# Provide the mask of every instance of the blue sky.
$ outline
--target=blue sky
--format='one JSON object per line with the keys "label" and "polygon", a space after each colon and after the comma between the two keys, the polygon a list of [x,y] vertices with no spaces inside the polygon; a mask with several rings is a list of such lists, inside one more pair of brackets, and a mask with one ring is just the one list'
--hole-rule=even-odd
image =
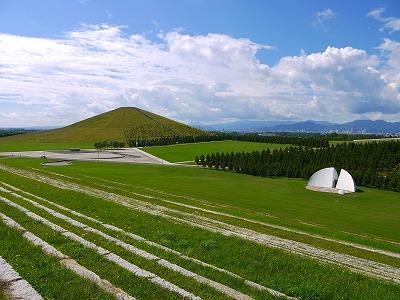
{"label": "blue sky", "polygon": [[123,105],[134,105],[187,122],[217,123],[242,119],[263,120],[298,120],[313,119],[343,122],[359,118],[398,120],[400,115],[400,69],[400,1],[97,1],[89,0],[43,1],[0,1],[0,126],[63,125]]}

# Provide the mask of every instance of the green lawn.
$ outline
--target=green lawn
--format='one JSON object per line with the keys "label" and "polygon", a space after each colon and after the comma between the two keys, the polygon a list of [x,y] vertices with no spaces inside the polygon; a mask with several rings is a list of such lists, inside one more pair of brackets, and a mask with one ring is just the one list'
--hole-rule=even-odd
{"label": "green lawn", "polygon": [[[150,196],[163,195],[167,199],[200,206],[204,199],[210,205],[221,205],[221,211],[235,211],[239,215],[294,226],[303,226],[298,221],[325,225],[332,231],[350,230],[354,232],[373,235],[382,238],[399,241],[400,222],[398,217],[400,210],[399,194],[371,189],[362,188],[363,192],[343,196],[308,191],[304,187],[305,181],[299,180],[264,178],[225,172],[219,172],[196,168],[171,167],[78,162],[66,167],[42,167],[38,159],[5,159],[0,162],[22,168],[37,168],[47,172],[56,172],[77,179],[60,178],[99,188],[96,184],[108,185],[105,180],[112,180],[120,184],[108,183],[109,187],[103,189],[116,191],[116,187]],[[0,171],[0,179],[14,185],[90,216],[120,227],[204,261],[229,270],[254,281],[304,299],[395,299],[400,292],[400,286],[352,273],[345,269],[317,262],[310,259],[236,238],[227,236],[182,224],[166,218],[154,216],[107,201],[80,193],[66,190]],[[1,211],[16,218],[26,227],[43,238],[55,241],[57,247],[73,257],[77,256],[82,264],[93,264],[96,271],[117,285],[143,299],[155,296],[145,287],[140,290],[130,289],[128,283],[121,278],[123,271],[110,269],[101,259],[96,263],[96,255],[74,250],[72,243],[65,245],[65,241],[44,233],[44,226],[29,222],[28,217],[0,203]],[[116,246],[77,229],[67,228],[90,240],[122,255],[130,261],[161,272],[163,276],[208,299],[215,299],[216,295],[207,288],[201,287],[149,264],[127,254]],[[204,274],[245,292],[239,284],[208,270],[188,265],[193,272]],[[8,196],[0,191],[5,196],[63,227],[67,227],[65,223],[15,198]],[[265,299],[266,294],[253,293],[254,299]],[[181,264],[178,258],[170,256],[171,261]],[[133,277],[133,287],[138,283]],[[121,190],[119,194],[128,194]]]}
{"label": "green lawn", "polygon": [[289,147],[291,145],[261,143],[240,141],[216,141],[212,142],[207,142],[191,144],[180,144],[163,146],[145,147],[141,149],[151,154],[164,159],[170,162],[175,162],[194,161],[195,157],[203,154],[219,152],[251,152],[255,150],[260,151],[267,148],[274,149]]}
{"label": "green lawn", "polygon": [[[204,199],[213,204],[231,205],[237,208],[238,212],[247,209],[260,213],[267,213],[272,215],[282,222],[292,222],[296,220],[303,222],[320,224],[336,230],[342,230],[378,236],[400,242],[400,217],[400,193],[360,187],[362,191],[344,196],[335,194],[314,192],[305,189],[306,181],[299,179],[275,178],[267,178],[193,167],[169,167],[154,165],[140,165],[103,163],[75,162],[71,165],[66,167],[48,167],[40,165],[39,159],[17,159],[7,159],[0,161],[21,167],[30,166],[71,176],[77,177],[81,174],[114,181],[132,186],[132,190],[146,187],[181,195]],[[91,178],[81,178],[84,182],[91,183]],[[263,219],[270,221],[269,217]]]}
{"label": "green lawn", "polygon": [[[0,255],[19,273],[21,277],[28,281],[44,299],[114,299],[103,291],[95,284],[79,276],[62,266],[54,257],[46,255],[37,245],[36,247],[21,237],[21,233],[4,225],[0,220],[0,238],[2,242],[0,244]],[[0,202],[1,212],[5,214],[9,212],[9,208]],[[41,227],[37,223],[30,221],[31,226],[36,227],[39,232]],[[20,218],[16,218],[12,213],[7,215],[14,217],[19,222],[24,221]],[[47,236],[54,234],[51,231],[47,230]],[[7,298],[2,298],[0,293],[0,299],[9,299]]]}

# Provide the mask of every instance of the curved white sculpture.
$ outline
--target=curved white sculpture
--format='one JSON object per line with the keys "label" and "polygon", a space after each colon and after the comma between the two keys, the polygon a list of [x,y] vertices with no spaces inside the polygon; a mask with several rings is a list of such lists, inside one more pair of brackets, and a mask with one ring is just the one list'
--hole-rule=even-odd
{"label": "curved white sculpture", "polygon": [[355,192],[356,190],[356,185],[352,177],[346,170],[342,169],[341,169],[339,177],[336,185],[336,189],[341,190],[343,190],[347,192]]}
{"label": "curved white sculpture", "polygon": [[318,171],[313,174],[310,178],[308,182],[307,186],[312,187],[333,188],[335,187],[336,182],[338,179],[338,175],[336,170],[332,167],[328,168],[325,168]]}

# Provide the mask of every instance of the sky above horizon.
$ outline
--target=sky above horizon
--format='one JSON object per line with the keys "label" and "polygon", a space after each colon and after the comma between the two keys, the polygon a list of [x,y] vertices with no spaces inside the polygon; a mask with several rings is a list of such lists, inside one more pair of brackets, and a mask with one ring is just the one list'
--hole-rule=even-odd
{"label": "sky above horizon", "polygon": [[56,1],[0,0],[0,127],[55,126],[66,125],[121,106],[136,106],[183,122],[209,124],[243,120],[290,121],[311,120],[342,122],[361,119],[400,121],[400,1],[246,1],[232,0],[204,1],[197,0],[155,1],[105,1],[83,0]]}

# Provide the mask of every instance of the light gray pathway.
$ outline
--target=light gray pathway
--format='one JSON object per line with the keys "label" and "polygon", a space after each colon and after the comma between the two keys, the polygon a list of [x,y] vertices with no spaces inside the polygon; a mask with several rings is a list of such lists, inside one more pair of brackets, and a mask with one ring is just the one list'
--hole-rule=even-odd
{"label": "light gray pathway", "polygon": [[72,160],[91,161],[116,162],[121,163],[140,163],[170,165],[174,165],[168,162],[137,148],[123,148],[121,149],[98,151],[94,149],[82,149],[79,151],[59,150],[39,151],[6,152],[0,152],[0,156],[5,157],[19,157],[40,158],[44,156],[48,159],[63,161],[74,161]]}

